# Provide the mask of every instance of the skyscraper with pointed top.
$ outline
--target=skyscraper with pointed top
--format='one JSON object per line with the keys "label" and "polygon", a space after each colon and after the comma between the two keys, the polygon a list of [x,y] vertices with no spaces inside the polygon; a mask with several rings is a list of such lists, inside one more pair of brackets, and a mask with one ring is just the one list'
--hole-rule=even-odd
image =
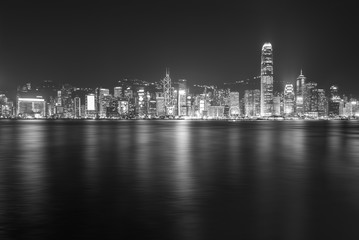
{"label": "skyscraper with pointed top", "polygon": [[305,95],[306,89],[305,91],[306,78],[303,74],[302,70],[301,69],[300,74],[297,79],[296,86],[296,113],[299,115],[303,115],[304,113],[304,105]]}
{"label": "skyscraper with pointed top", "polygon": [[162,81],[163,87],[164,103],[166,110],[166,114],[169,115],[173,115],[173,98],[172,85],[170,76],[170,72],[168,68],[166,68],[166,74],[165,78]]}
{"label": "skyscraper with pointed top", "polygon": [[273,51],[271,43],[268,43],[268,42],[263,45],[261,55],[261,117],[272,116],[273,114],[273,60]]}

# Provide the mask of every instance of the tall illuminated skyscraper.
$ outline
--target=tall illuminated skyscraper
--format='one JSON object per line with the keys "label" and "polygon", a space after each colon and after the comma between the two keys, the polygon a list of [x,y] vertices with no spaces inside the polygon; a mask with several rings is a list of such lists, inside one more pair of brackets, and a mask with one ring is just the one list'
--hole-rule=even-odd
{"label": "tall illuminated skyscraper", "polygon": [[187,104],[186,106],[187,94],[187,83],[186,79],[179,79],[178,82],[178,92],[177,97],[178,111],[178,115],[186,116],[188,115]]}
{"label": "tall illuminated skyscraper", "polygon": [[162,81],[163,87],[164,101],[167,115],[171,115],[175,114],[173,112],[174,105],[173,107],[173,92],[171,80],[170,76],[169,69],[166,68],[166,75],[164,79]]}
{"label": "tall illuminated skyscraper", "polygon": [[273,115],[273,51],[271,43],[265,43],[262,48],[261,61],[261,116],[269,116]]}
{"label": "tall illuminated skyscraper", "polygon": [[293,84],[287,84],[285,85],[284,94],[284,113],[286,116],[291,115],[294,113],[294,107],[295,99],[294,88]]}
{"label": "tall illuminated skyscraper", "polygon": [[305,92],[306,77],[303,75],[302,70],[301,70],[300,74],[297,79],[296,88],[296,113],[300,115],[303,115],[304,111],[304,106],[305,94],[306,90]]}

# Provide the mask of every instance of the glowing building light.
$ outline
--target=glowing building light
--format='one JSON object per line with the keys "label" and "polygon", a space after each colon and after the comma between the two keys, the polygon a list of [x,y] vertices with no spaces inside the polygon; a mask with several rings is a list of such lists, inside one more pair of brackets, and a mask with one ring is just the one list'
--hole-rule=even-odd
{"label": "glowing building light", "polygon": [[261,116],[271,116],[273,113],[273,52],[272,45],[269,43],[265,43],[262,48],[261,61]]}

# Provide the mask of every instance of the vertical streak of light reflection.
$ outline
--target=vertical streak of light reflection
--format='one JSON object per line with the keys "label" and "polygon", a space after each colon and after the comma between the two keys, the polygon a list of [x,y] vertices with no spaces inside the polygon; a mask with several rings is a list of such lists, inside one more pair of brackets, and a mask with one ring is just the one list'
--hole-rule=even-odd
{"label": "vertical streak of light reflection", "polygon": [[136,123],[134,135],[135,144],[132,149],[134,156],[133,160],[135,165],[136,177],[138,185],[140,192],[144,193],[148,191],[150,192],[152,191],[151,184],[153,181],[153,169],[152,156],[151,152],[153,149],[151,142],[151,136],[153,136],[153,133],[149,125],[144,122],[140,121]]}
{"label": "vertical streak of light reflection", "polygon": [[196,214],[195,193],[196,189],[193,168],[193,152],[191,148],[192,145],[191,140],[191,129],[187,121],[176,122],[175,143],[173,155],[174,155],[174,172],[172,181],[175,196],[175,200],[174,204],[179,214],[178,226],[179,230],[178,232],[183,234],[184,239],[192,238],[196,239],[196,233],[199,229],[198,222],[198,217]]}
{"label": "vertical streak of light reflection", "polygon": [[[45,210],[46,194],[47,184],[45,180],[46,159],[45,150],[47,148],[45,136],[46,129],[44,123],[41,121],[22,125],[19,132],[20,133],[17,137],[18,145],[21,150],[18,159],[18,163],[16,171],[19,173],[20,183],[19,199],[21,199],[20,207],[22,208],[22,213],[24,216],[24,224],[32,226],[31,225],[35,223],[40,226],[46,224],[46,219],[44,219],[45,215],[43,211]],[[36,233],[32,231],[31,235]]]}
{"label": "vertical streak of light reflection", "polygon": [[284,203],[282,206],[283,218],[286,231],[283,234],[285,239],[300,239],[308,237],[305,235],[306,229],[305,229],[307,218],[310,214],[308,211],[308,203],[305,201],[306,197],[306,186],[308,179],[308,158],[307,154],[308,150],[306,140],[307,136],[307,132],[304,121],[299,121],[294,124],[287,126],[280,132],[279,139],[279,144],[278,148],[282,149],[281,154],[281,158],[282,160],[280,164],[283,166],[281,170],[283,174],[282,183],[283,188],[281,192],[283,192]]}
{"label": "vertical streak of light reflection", "polygon": [[98,172],[100,164],[99,162],[102,156],[99,156],[99,152],[100,146],[98,146],[99,142],[98,128],[100,127],[92,122],[88,122],[85,127],[83,139],[84,138],[83,154],[85,162],[84,166],[85,170],[84,172],[85,178],[86,187],[88,192],[94,194],[98,193],[100,187],[98,181],[99,179]]}

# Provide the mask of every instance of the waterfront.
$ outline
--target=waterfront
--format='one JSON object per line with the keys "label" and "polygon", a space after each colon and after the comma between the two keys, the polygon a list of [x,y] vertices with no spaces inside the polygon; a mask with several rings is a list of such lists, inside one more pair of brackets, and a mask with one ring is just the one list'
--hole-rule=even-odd
{"label": "waterfront", "polygon": [[357,225],[359,218],[359,121],[241,121],[237,122],[217,121],[143,121],[100,121],[44,120],[16,121],[2,120],[0,124],[0,239],[51,239],[58,238],[91,239],[118,239],[125,236],[129,239],[337,239],[358,239]]}

